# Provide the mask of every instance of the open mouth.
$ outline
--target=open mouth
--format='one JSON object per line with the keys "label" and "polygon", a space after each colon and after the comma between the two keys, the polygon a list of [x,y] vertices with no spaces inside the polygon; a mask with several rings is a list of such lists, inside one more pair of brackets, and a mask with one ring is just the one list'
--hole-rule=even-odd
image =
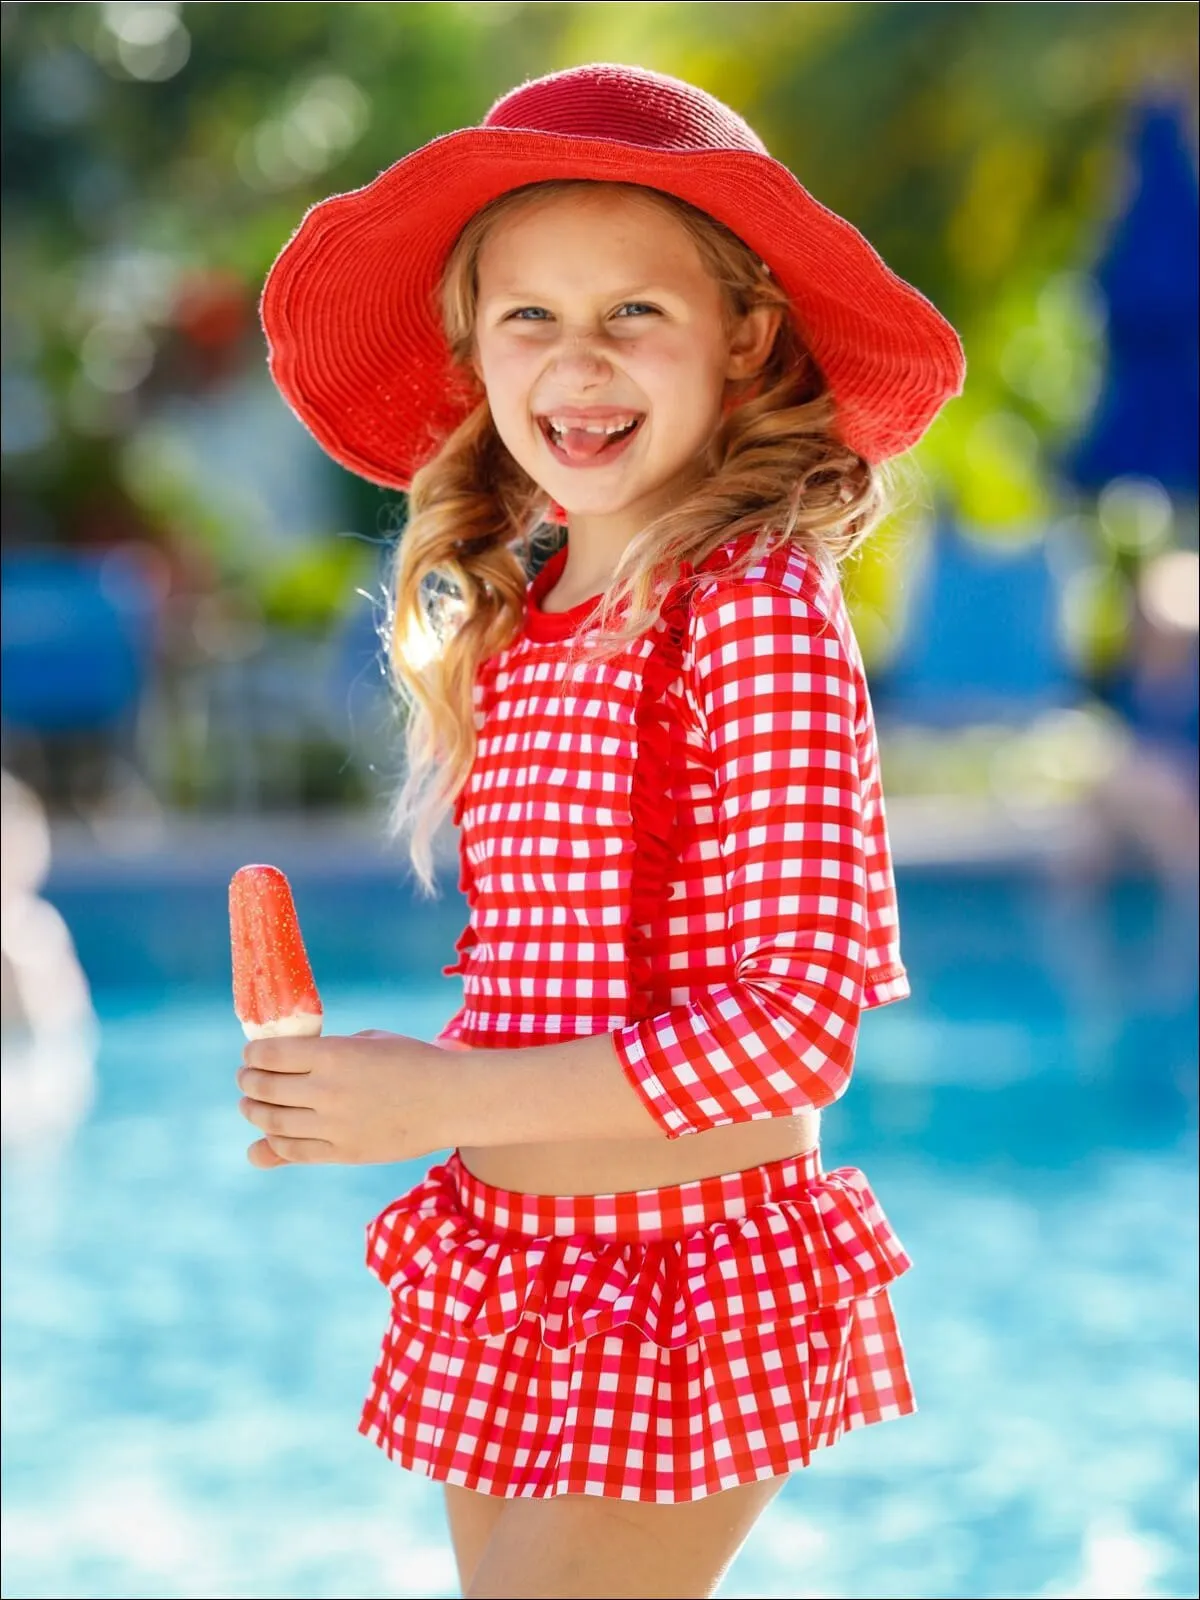
{"label": "open mouth", "polygon": [[556,459],[570,465],[585,465],[601,460],[610,460],[623,449],[638,431],[644,419],[644,414],[631,414],[590,422],[552,416],[543,416],[538,419],[539,426]]}

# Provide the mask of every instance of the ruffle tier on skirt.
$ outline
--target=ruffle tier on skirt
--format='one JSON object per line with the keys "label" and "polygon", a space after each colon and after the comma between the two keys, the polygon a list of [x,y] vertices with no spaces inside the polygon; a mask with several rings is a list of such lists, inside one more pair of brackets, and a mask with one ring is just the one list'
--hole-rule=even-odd
{"label": "ruffle tier on skirt", "polygon": [[393,1314],[359,1428],[402,1464],[442,1481],[509,1497],[583,1493],[660,1502],[691,1500],[733,1485],[790,1472],[852,1428],[915,1410],[887,1287],[910,1263],[862,1175],[850,1167],[821,1173],[817,1151],[741,1172],[613,1195],[549,1197],[497,1189],[476,1179],[454,1154],[368,1227],[368,1265],[391,1293]]}

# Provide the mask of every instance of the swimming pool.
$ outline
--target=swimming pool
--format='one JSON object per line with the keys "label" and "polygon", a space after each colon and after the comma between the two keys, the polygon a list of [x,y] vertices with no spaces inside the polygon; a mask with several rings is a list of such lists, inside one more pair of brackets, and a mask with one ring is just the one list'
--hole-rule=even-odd
{"label": "swimming pool", "polygon": [[[723,1596],[1185,1596],[1195,1594],[1195,907],[1136,881],[1104,886],[1016,876],[907,873],[899,887],[914,999],[869,1015],[849,1096],[825,1116],[825,1163],[862,1165],[917,1265],[894,1291],[922,1408],[919,1416],[853,1435],[790,1482],[759,1525],[722,1589]],[[437,1488],[395,1468],[354,1429],[387,1308],[362,1263],[362,1225],[422,1167],[253,1172],[243,1158],[252,1132],[235,1111],[240,1036],[229,1007],[223,880],[182,884],[60,886],[54,890],[92,979],[102,1024],[98,1101],[61,1161],[9,1159],[4,1177],[5,1596],[447,1596],[456,1592]],[[457,984],[438,975],[463,918],[458,897],[415,905],[398,883],[296,873],[293,880],[333,1032],[376,1026],[428,1037],[455,1008]]]}

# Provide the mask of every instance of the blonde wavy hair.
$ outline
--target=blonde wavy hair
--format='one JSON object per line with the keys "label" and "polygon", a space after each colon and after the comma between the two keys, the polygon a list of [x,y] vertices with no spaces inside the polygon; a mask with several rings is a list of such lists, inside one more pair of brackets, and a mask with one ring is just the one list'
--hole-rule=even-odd
{"label": "blonde wavy hair", "polygon": [[[757,306],[778,307],[782,313],[778,334],[761,373],[732,390],[723,420],[707,448],[704,475],[695,487],[630,541],[594,614],[593,625],[568,654],[572,660],[597,661],[616,655],[654,625],[662,599],[686,560],[697,566],[717,546],[743,534],[757,535],[729,572],[739,574],[782,541],[795,541],[824,565],[838,565],[865,539],[887,510],[887,477],[836,438],[833,398],[792,322],[786,297],[764,264],[731,230],[696,208],[660,191],[616,183],[603,185],[665,210],[684,225],[723,294],[730,327]],[[408,836],[412,865],[425,892],[435,894],[433,839],[466,780],[476,749],[475,684],[479,666],[514,640],[521,625],[530,573],[562,544],[562,531],[548,522],[549,498],[512,458],[498,436],[485,396],[414,478],[392,575],[388,651],[395,686],[405,709],[406,774],[392,810],[393,833]],[[441,300],[445,332],[456,367],[471,376],[480,252],[492,227],[535,203],[597,184],[582,179],[525,185],[482,208],[461,231],[444,269]]]}

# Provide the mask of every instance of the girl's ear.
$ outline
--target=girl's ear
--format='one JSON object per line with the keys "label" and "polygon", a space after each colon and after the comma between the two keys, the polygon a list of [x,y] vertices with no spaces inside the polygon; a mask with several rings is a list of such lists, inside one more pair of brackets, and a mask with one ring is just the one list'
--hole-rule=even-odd
{"label": "girl's ear", "polygon": [[727,379],[736,381],[754,377],[761,371],[768,359],[781,325],[783,310],[780,306],[760,305],[752,308],[740,321],[731,339],[726,374]]}

